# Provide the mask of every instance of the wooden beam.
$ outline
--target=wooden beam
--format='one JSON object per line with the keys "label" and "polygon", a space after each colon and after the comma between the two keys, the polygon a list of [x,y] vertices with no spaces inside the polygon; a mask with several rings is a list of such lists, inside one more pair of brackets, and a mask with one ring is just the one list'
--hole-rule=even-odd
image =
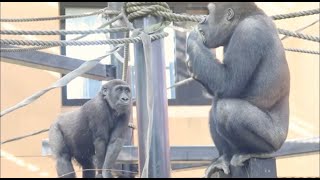
{"label": "wooden beam", "polygon": [[[57,72],[62,74],[66,74],[75,69],[79,67],[85,61],[60,55],[57,55],[39,51],[26,51],[22,52],[0,52],[1,61],[4,62],[20,65],[50,71]],[[81,76],[88,78],[98,80],[110,80],[115,78],[116,70],[113,65],[108,65],[98,64],[98,65]],[[7,48],[11,46],[7,46],[1,45],[1,48]]]}

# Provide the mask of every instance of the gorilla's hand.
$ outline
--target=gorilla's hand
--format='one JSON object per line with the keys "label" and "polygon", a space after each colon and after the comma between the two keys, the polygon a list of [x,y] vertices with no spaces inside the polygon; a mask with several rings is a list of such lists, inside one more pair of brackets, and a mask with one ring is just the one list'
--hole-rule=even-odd
{"label": "gorilla's hand", "polygon": [[190,32],[190,33],[187,39],[187,52],[189,52],[195,49],[196,46],[204,46],[203,42],[203,38],[201,34],[200,33],[197,28]]}
{"label": "gorilla's hand", "polygon": [[204,46],[202,37],[200,33],[197,28],[190,32],[190,33],[187,39],[187,51],[188,57],[186,61],[187,66],[191,77],[195,78],[194,72],[193,71],[193,67],[196,60],[199,55],[199,53],[201,54],[202,49],[208,49]]}

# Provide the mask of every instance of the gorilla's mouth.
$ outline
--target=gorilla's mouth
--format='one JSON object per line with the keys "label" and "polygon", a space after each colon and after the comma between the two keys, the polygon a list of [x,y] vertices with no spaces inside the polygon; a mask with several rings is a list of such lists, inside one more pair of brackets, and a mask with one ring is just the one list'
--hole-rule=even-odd
{"label": "gorilla's mouth", "polygon": [[204,44],[206,43],[206,40],[204,31],[199,27],[198,26],[198,31],[201,37]]}

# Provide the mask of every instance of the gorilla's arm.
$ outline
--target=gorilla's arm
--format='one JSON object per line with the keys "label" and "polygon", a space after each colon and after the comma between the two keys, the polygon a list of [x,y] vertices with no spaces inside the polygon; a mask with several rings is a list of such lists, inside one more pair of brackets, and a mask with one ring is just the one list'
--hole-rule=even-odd
{"label": "gorilla's arm", "polygon": [[235,31],[228,45],[224,46],[225,50],[223,64],[216,60],[215,61],[211,50],[204,45],[200,35],[197,31],[190,32],[187,42],[187,50],[193,75],[195,79],[201,82],[206,88],[213,93],[217,93],[222,97],[234,97],[240,94],[246,86],[261,59],[263,51],[266,49],[267,39],[260,33],[264,33],[262,29],[258,28],[253,29],[251,23],[242,23]]}
{"label": "gorilla's arm", "polygon": [[[118,156],[124,144],[125,139],[124,138],[127,127],[128,129],[129,115],[124,115],[120,120],[119,118],[116,126],[112,132],[110,139],[107,146],[106,154],[105,159],[103,165],[103,169],[111,169],[115,163]],[[104,170],[102,171],[103,173],[102,174],[104,178],[111,177],[112,177],[111,172],[109,171]]]}

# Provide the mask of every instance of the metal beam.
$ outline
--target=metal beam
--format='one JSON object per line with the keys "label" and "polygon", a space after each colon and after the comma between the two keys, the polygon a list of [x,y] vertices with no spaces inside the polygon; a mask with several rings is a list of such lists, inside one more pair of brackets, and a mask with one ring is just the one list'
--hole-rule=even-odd
{"label": "metal beam", "polygon": [[[150,66],[148,66],[147,58],[143,54],[144,50],[141,43],[136,43],[134,47],[135,52],[136,84],[136,103],[137,111],[139,155],[139,172],[141,173],[141,177],[156,178],[162,177],[163,178],[170,178],[170,153],[168,131],[168,119],[167,106],[168,102],[167,99],[165,67],[164,48],[163,39],[152,41],[150,49],[151,53]],[[134,28],[143,28],[158,23],[162,20],[157,17],[151,16],[140,18],[138,18],[133,21]],[[148,126],[150,122],[153,122],[150,137],[151,135],[151,142],[147,145],[147,138]],[[147,162],[145,157],[149,157],[149,162],[146,167],[147,173],[146,175],[141,172]],[[150,145],[150,151],[147,150],[148,145]],[[151,104],[150,110],[146,107]],[[152,90],[153,96],[149,95]],[[147,72],[145,68],[149,68]],[[146,86],[146,82],[150,82]],[[148,98],[145,98],[147,94]]]}
{"label": "metal beam", "polygon": [[[215,146],[171,146],[171,163],[205,163],[201,165],[208,165],[214,158],[218,157],[218,152]],[[289,141],[285,142],[283,146],[276,152],[274,154],[277,159],[286,157],[291,156],[296,156],[302,154],[320,152],[320,146],[319,142],[320,138],[315,136],[314,138],[302,139],[296,142]],[[133,146],[124,146],[118,157],[118,162],[125,163],[131,163],[135,164],[138,163],[138,148]],[[42,146],[42,156],[52,155],[49,147],[48,140],[44,140]]]}
{"label": "metal beam", "polygon": [[219,171],[212,174],[210,178],[277,178],[276,163],[276,158],[262,159],[251,158],[243,164],[245,165],[241,167],[235,167],[231,165],[230,168],[230,174],[227,175],[222,172],[224,171]]}
{"label": "metal beam", "polygon": [[[120,62],[114,54],[111,55],[111,60],[112,64],[116,67],[117,71],[116,76],[117,79],[122,79],[123,69],[123,63]],[[127,171],[134,171],[135,167],[130,164],[120,164],[117,168],[122,170],[125,172],[122,172],[122,177],[132,178],[134,177],[131,173],[127,173]],[[130,127],[126,133],[125,138],[127,140],[124,145],[132,146],[133,142],[133,131]],[[113,10],[116,10],[121,11],[124,2],[108,2],[108,7]],[[125,38],[126,32],[118,32],[116,33],[111,33],[110,35],[110,39],[118,39]],[[114,22],[110,27],[124,27],[125,25],[123,18]],[[128,67],[127,72],[127,80],[126,80],[128,84],[131,84],[130,69],[130,67]],[[124,49],[123,47],[118,53],[124,58],[125,58]],[[132,113],[131,112],[130,119],[131,124],[133,121],[132,117]],[[116,17],[111,15],[111,18]]]}
{"label": "metal beam", "polygon": [[[60,55],[57,55],[39,51],[26,51],[22,52],[0,52],[1,61],[4,62],[35,68],[45,70],[56,72],[63,74],[66,74],[71,71],[79,67],[85,61]],[[81,76],[88,78],[98,80],[110,80],[115,78],[116,70],[113,65],[108,65],[98,64],[98,65]],[[12,46],[7,46],[1,45],[1,49],[2,48],[14,47]]]}
{"label": "metal beam", "polygon": [[[117,60],[117,59],[113,53],[111,56],[111,60],[112,64],[116,67],[117,71],[116,76],[117,79],[121,79],[122,77],[123,68],[123,64]],[[108,5],[109,8],[113,10],[116,10],[121,11],[121,9],[123,6],[123,2],[109,2]],[[115,33],[110,33],[110,39],[120,39],[125,37],[126,32],[119,32]],[[111,24],[110,26],[111,28],[122,27],[126,26],[123,20],[124,19],[120,19]],[[124,49],[123,48],[118,52],[123,58],[124,56]],[[111,18],[115,17],[117,15],[110,15]]]}

